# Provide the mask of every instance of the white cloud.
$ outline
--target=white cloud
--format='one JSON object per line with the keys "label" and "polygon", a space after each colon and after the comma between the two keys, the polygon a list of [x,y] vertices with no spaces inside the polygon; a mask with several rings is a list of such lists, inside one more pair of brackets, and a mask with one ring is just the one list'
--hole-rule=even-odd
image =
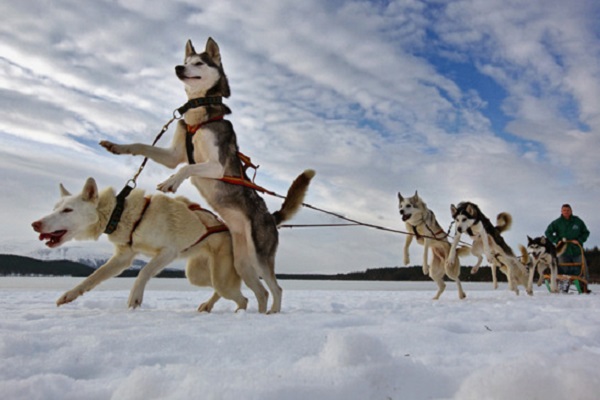
{"label": "white cloud", "polygon": [[[0,28],[0,149],[2,170],[12,183],[3,189],[4,208],[16,210],[10,227],[0,231],[0,237],[34,237],[27,224],[54,200],[57,183],[65,178],[76,188],[89,176],[97,176],[101,185],[121,186],[134,172],[142,159],[108,154],[95,144],[102,139],[150,142],[185,97],[174,73],[174,66],[182,61],[185,41],[190,37],[199,51],[209,35],[218,40],[233,94],[228,100],[242,151],[260,165],[257,181],[282,194],[293,178],[305,168],[316,168],[317,174],[307,202],[370,223],[403,229],[396,208],[396,191],[411,194],[417,189],[445,226],[449,225],[449,204],[467,200],[477,201],[491,217],[502,210],[512,212],[515,222],[507,240],[513,246],[542,231],[564,201],[569,201],[592,229],[591,244],[599,243],[593,227],[600,224],[595,209],[600,172],[594,154],[600,139],[598,37],[593,24],[599,8],[591,1],[555,2],[456,1],[437,5],[422,1],[362,2],[328,2],[308,1],[286,4],[271,0],[248,2],[95,2],[83,6],[62,0],[40,10],[25,0],[2,5],[5,21]],[[341,230],[317,229],[304,233],[283,234],[279,265],[302,272],[306,246],[315,248],[309,262],[326,272],[400,264],[402,236],[385,236],[359,227]],[[509,121],[503,132],[493,130],[486,91],[461,87],[460,80],[437,63],[444,59],[457,63],[471,63],[481,74],[491,77],[506,95],[499,109]],[[140,183],[148,192],[172,172],[153,164],[146,169]],[[331,222],[330,218],[307,210],[300,213],[296,221]],[[21,198],[30,197],[34,187],[40,191],[34,212],[23,209]],[[189,185],[184,185],[184,195],[199,196]],[[421,252],[414,245],[413,262]],[[271,210],[280,202],[268,199]],[[159,144],[168,144],[169,132]]]}

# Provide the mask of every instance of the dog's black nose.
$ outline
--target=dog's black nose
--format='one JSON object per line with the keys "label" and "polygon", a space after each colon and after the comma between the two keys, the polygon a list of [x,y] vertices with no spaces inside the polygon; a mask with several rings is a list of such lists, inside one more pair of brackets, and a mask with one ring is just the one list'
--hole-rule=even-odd
{"label": "dog's black nose", "polygon": [[185,75],[185,66],[179,65],[175,67],[176,76],[181,77]]}

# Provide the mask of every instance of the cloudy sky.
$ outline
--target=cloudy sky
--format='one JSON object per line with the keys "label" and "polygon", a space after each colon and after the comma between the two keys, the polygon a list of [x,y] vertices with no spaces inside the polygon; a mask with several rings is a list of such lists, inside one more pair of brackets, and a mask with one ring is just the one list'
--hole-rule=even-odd
{"label": "cloudy sky", "polygon": [[[501,210],[513,214],[513,228],[504,236],[512,247],[542,233],[551,220],[558,217],[561,203],[570,202],[592,233],[586,247],[600,244],[600,158],[600,5],[594,0],[572,0],[342,1],[307,0],[299,2],[271,0],[235,1],[45,1],[4,1],[0,6],[0,153],[2,221],[0,225],[0,244],[5,252],[24,254],[42,248],[29,224],[50,211],[57,199],[59,182],[76,192],[90,175],[101,185],[120,189],[136,170],[142,159],[109,154],[97,144],[99,140],[151,142],[175,109],[186,99],[173,67],[182,62],[185,42],[190,38],[200,51],[210,35],[219,43],[233,94],[227,101],[242,151],[260,166],[256,182],[283,194],[293,178],[307,167],[318,170],[306,202],[369,223],[405,230],[397,211],[397,191],[410,196],[417,190],[445,228],[450,225],[450,204],[466,200],[475,201],[492,220]],[[277,272],[348,272],[377,267],[401,265],[404,236],[360,227],[282,229]],[[137,185],[150,192],[173,172],[157,165],[148,165]],[[341,221],[305,208],[292,223],[335,223]],[[201,202],[200,195],[186,182],[178,192]],[[94,251],[110,247],[104,238],[97,243],[74,243]],[[413,243],[410,261],[420,265],[421,249]],[[281,201],[268,198],[269,208],[276,210]],[[159,144],[168,145],[171,129]]]}

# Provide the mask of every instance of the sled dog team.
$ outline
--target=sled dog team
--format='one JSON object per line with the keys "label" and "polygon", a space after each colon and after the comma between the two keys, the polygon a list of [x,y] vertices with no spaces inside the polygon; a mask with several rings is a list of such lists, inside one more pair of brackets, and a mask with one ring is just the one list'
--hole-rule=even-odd
{"label": "sled dog team", "polygon": [[[193,285],[213,287],[214,292],[211,298],[199,305],[198,310],[210,312],[215,303],[222,297],[234,301],[238,309],[246,309],[248,301],[241,292],[242,281],[255,294],[259,313],[276,313],[281,310],[282,292],[275,275],[275,257],[278,244],[278,226],[291,218],[300,208],[315,172],[308,168],[294,180],[280,209],[272,214],[246,174],[246,157],[239,152],[236,135],[231,122],[223,118],[232,111],[221,101],[231,95],[217,43],[209,37],[203,52],[197,53],[190,40],[186,44],[183,64],[175,67],[175,73],[184,86],[189,101],[177,111],[183,116],[178,122],[170,147],[163,148],[137,143],[123,145],[101,140],[100,145],[112,153],[142,156],[172,169],[179,168],[167,180],[157,185],[158,191],[175,193],[184,180],[189,179],[218,216],[183,197],[171,197],[161,194],[146,195],[141,189],[133,189],[123,197],[111,188],[99,190],[93,178],[88,178],[80,193],[72,194],[60,184],[61,197],[51,214],[31,224],[51,249],[71,240],[96,240],[105,232],[116,249],[111,258],[77,286],[63,294],[57,301],[57,305],[69,303],[107,279],[116,276],[129,267],[135,256],[141,253],[152,258],[141,270],[131,290],[128,302],[130,308],[141,306],[146,283],[177,258],[187,259],[185,274]],[[510,227],[511,216],[501,212],[494,227],[475,204],[465,202],[451,208],[456,227],[455,239],[451,243],[431,211],[417,194],[405,199],[398,192],[400,213],[412,235],[408,235],[404,249],[404,263],[409,264],[408,250],[414,236],[423,247],[423,269],[438,285],[437,299],[445,289],[444,274],[456,281],[460,298],[466,297],[458,278],[460,270],[459,257],[471,253],[479,258],[471,273],[476,272],[485,254],[492,267],[495,288],[497,267],[507,275],[511,289],[518,293],[518,285],[524,285],[530,294],[534,267],[540,272],[549,267],[556,276],[556,254],[541,239],[529,240],[534,266],[527,271],[528,260],[518,260],[499,234]],[[463,232],[474,241],[471,249],[459,245]],[[271,308],[267,311],[269,293],[272,297]],[[433,258],[429,263],[429,249]],[[528,252],[522,247],[523,256]]]}
{"label": "sled dog team", "polygon": [[[423,273],[430,276],[438,285],[438,292],[433,299],[438,299],[445,289],[444,274],[457,283],[459,299],[466,297],[460,282],[460,264],[459,257],[472,255],[478,258],[471,271],[472,275],[477,272],[485,256],[490,264],[494,289],[498,287],[496,271],[498,269],[506,275],[511,290],[519,294],[518,285],[524,286],[529,295],[533,294],[533,282],[535,271],[539,273],[538,286],[542,284],[544,272],[549,268],[551,276],[551,292],[558,292],[556,282],[558,266],[557,250],[559,252],[565,248],[555,248],[551,241],[544,237],[528,238],[527,248],[520,246],[521,257],[516,256],[511,248],[506,243],[501,234],[512,226],[512,216],[504,211],[497,215],[495,227],[475,203],[469,202],[461,202],[456,206],[452,204],[450,209],[455,231],[452,243],[448,238],[448,233],[441,227],[434,214],[416,192],[413,196],[406,198],[398,192],[399,212],[408,232],[404,248],[404,264],[408,265],[410,261],[408,251],[414,236],[418,243],[423,245]],[[464,233],[472,240],[471,246],[459,246]],[[431,249],[432,260],[429,264],[429,249]]]}

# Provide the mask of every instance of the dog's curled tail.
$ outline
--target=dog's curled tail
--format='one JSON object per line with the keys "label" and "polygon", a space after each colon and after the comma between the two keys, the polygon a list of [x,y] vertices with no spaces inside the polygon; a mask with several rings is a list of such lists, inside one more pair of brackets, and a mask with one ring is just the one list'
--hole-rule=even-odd
{"label": "dog's curled tail", "polygon": [[460,257],[465,257],[471,254],[471,248],[467,246],[459,246],[457,249],[457,256]]}
{"label": "dog's curled tail", "polygon": [[506,212],[502,212],[497,215],[496,225],[496,229],[500,232],[504,232],[510,229],[512,225],[512,215]]}
{"label": "dog's curled tail", "polygon": [[557,257],[562,255],[566,251],[568,243],[565,242],[561,240],[561,241],[558,242],[555,247]]}
{"label": "dog's curled tail", "polygon": [[311,169],[307,169],[295,179],[288,190],[287,195],[282,205],[281,209],[273,213],[274,220],[278,226],[282,223],[292,218],[302,205],[311,180],[315,176],[316,172]]}
{"label": "dog's curled tail", "polygon": [[519,244],[519,246],[518,246],[521,253],[521,263],[526,266],[529,265],[531,260],[530,261],[529,254],[526,249],[524,245]]}

